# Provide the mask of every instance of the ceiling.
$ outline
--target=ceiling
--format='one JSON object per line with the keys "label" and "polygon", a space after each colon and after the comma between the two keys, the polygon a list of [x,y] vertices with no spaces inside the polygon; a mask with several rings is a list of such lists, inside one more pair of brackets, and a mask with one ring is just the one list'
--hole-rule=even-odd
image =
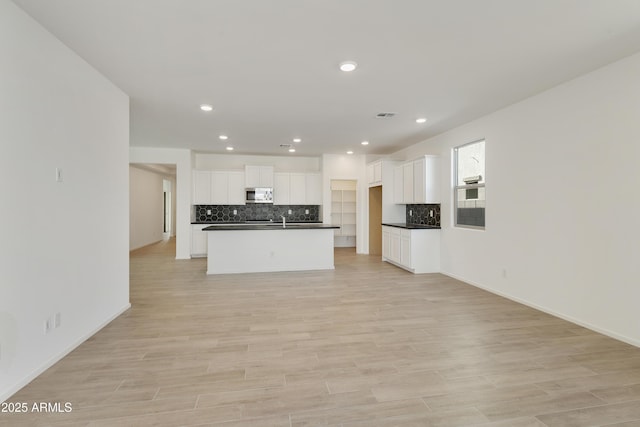
{"label": "ceiling", "polygon": [[[227,145],[235,147],[233,153],[314,156],[325,153],[387,154],[497,110],[640,50],[640,0],[627,0],[159,0],[13,0],[19,6],[131,97],[131,146],[186,148],[198,151],[224,153]],[[356,61],[359,67],[349,74],[337,67],[344,60]],[[376,118],[381,111],[397,113],[393,118]],[[205,114],[198,105],[211,104],[215,110]],[[297,152],[291,154],[280,144],[292,144]],[[427,117],[427,123],[415,123],[417,117]],[[225,142],[217,138],[222,134],[229,136]]]}

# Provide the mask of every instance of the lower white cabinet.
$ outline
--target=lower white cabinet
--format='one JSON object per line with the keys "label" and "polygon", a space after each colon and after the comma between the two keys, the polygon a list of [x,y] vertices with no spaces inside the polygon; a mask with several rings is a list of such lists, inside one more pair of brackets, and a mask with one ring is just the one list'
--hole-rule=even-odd
{"label": "lower white cabinet", "polygon": [[440,229],[407,229],[396,227],[382,226],[382,256],[383,260],[391,263],[414,273],[432,273],[440,271]]}
{"label": "lower white cabinet", "polygon": [[208,231],[202,231],[204,228],[209,226],[211,224],[192,224],[191,256],[192,257],[207,257],[207,247]]}

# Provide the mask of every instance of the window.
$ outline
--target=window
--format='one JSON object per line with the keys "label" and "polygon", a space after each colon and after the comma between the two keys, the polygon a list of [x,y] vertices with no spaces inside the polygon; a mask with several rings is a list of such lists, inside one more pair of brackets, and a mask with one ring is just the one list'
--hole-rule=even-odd
{"label": "window", "polygon": [[484,229],[485,225],[485,209],[486,205],[485,194],[485,140],[481,140],[454,148],[454,165],[455,171],[454,175],[455,179],[454,188],[454,222],[456,226],[474,228]]}

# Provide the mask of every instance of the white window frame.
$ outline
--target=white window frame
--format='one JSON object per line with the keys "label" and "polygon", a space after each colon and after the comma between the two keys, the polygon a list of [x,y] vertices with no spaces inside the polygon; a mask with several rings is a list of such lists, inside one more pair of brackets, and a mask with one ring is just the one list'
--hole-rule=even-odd
{"label": "white window frame", "polygon": [[[484,208],[485,212],[485,225],[481,226],[474,225],[460,224],[458,222],[458,191],[465,190],[486,188],[486,183],[483,175],[483,182],[474,184],[467,184],[459,185],[458,180],[458,169],[459,165],[458,152],[459,149],[464,147],[482,142],[485,142],[485,154],[486,152],[486,139],[482,138],[477,140],[457,146],[453,148],[453,172],[452,176],[453,182],[453,221],[454,227],[481,230],[485,230],[486,226],[486,196],[485,199],[485,204]],[[486,154],[485,156],[485,169],[486,167]]]}

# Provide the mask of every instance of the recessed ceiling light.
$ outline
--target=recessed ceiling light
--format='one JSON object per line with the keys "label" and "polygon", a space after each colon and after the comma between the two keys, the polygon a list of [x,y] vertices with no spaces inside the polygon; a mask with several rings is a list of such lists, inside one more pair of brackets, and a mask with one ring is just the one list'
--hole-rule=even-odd
{"label": "recessed ceiling light", "polygon": [[221,140],[227,140],[228,138],[228,136],[226,135],[220,135],[219,138]]}
{"label": "recessed ceiling light", "polygon": [[211,105],[207,104],[201,104],[200,107],[201,110],[204,111],[209,112],[213,110],[213,107]]}
{"label": "recessed ceiling light", "polygon": [[295,152],[296,151],[295,148],[290,148],[288,151],[291,153]]}
{"label": "recessed ceiling light", "polygon": [[344,71],[345,72],[349,72],[354,71],[357,67],[357,63],[353,61],[345,61],[341,63],[340,64],[340,70]]}
{"label": "recessed ceiling light", "polygon": [[353,151],[347,151],[347,154],[351,155],[352,153],[353,155]]}
{"label": "recessed ceiling light", "polygon": [[425,118],[417,118],[416,121],[416,123],[424,123],[428,120]]}
{"label": "recessed ceiling light", "polygon": [[362,145],[366,146],[367,145],[370,143],[367,141],[362,141],[361,144]]}
{"label": "recessed ceiling light", "polygon": [[227,146],[226,149],[228,151],[233,151],[234,149],[235,148],[231,146]]}
{"label": "recessed ceiling light", "polygon": [[299,143],[301,142],[301,138],[294,138],[293,141],[295,143]]}

